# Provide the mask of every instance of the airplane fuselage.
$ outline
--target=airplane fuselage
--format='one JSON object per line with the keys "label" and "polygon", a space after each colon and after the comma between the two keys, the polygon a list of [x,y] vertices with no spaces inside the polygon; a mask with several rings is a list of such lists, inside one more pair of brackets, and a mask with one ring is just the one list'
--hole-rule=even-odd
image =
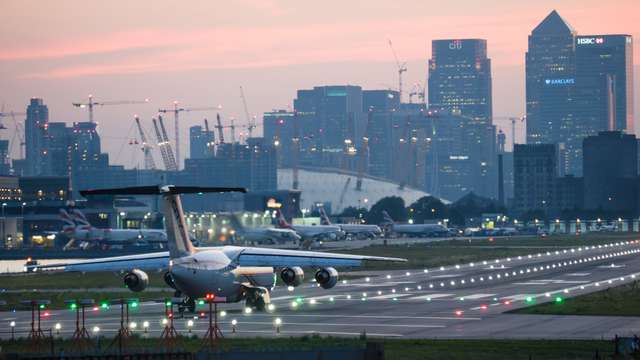
{"label": "airplane fuselage", "polygon": [[191,298],[202,298],[210,294],[224,302],[237,302],[244,299],[248,290],[252,288],[264,288],[269,291],[275,286],[274,268],[270,267],[242,267],[235,265],[226,254],[219,250],[206,250],[184,257],[172,260],[169,265],[169,269],[176,287],[181,292]]}

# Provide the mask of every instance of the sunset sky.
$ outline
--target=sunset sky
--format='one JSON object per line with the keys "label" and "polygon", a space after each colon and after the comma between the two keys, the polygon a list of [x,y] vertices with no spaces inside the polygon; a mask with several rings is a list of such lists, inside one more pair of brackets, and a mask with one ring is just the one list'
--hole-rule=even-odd
{"label": "sunset sky", "polygon": [[[405,80],[405,93],[417,82],[424,84],[426,80],[426,59],[431,55],[430,40],[444,38],[483,38],[488,40],[489,55],[493,63],[494,115],[521,115],[524,110],[524,59],[528,33],[554,8],[580,33],[626,33],[640,39],[640,3],[636,0],[595,1],[591,0],[534,1],[484,0],[432,1],[428,0],[362,1],[327,0],[319,2],[279,0],[186,1],[2,0],[0,28],[0,102],[8,110],[24,111],[30,97],[43,97],[50,110],[50,121],[86,121],[86,112],[72,107],[71,102],[80,101],[93,94],[96,100],[133,100],[151,98],[151,104],[104,107],[96,110],[104,147],[110,153],[112,163],[134,166],[142,163],[142,153],[126,144],[134,135],[132,116],[137,113],[148,123],[159,107],[168,107],[176,99],[186,106],[205,106],[222,105],[224,118],[237,117],[236,124],[245,122],[238,86],[244,86],[250,113],[257,115],[274,108],[290,108],[296,90],[316,85],[355,84],[367,89],[397,87],[397,72],[387,40],[392,40],[399,57],[408,62]],[[184,116],[182,129],[183,155],[186,151],[188,127],[214,114],[193,112]],[[636,44],[634,57],[637,70],[640,63],[640,47]],[[636,99],[636,118],[640,110]],[[12,138],[8,131],[2,138]]]}

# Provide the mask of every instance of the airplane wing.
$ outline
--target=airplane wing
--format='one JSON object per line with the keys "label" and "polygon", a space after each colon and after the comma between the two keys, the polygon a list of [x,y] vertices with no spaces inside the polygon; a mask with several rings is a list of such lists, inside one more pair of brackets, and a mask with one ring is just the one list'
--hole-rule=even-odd
{"label": "airplane wing", "polygon": [[346,267],[361,266],[364,261],[406,262],[406,259],[385,257],[368,256],[308,251],[247,247],[234,249],[230,252],[236,253],[235,258],[240,266],[260,266],[283,267],[299,266],[302,267],[308,266],[321,267]]}
{"label": "airplane wing", "polygon": [[121,256],[84,260],[72,261],[64,263],[55,263],[43,265],[26,265],[26,271],[29,272],[45,270],[71,272],[88,272],[111,271],[122,271],[129,270],[134,268],[144,270],[154,270],[167,269],[169,265],[169,251]]}

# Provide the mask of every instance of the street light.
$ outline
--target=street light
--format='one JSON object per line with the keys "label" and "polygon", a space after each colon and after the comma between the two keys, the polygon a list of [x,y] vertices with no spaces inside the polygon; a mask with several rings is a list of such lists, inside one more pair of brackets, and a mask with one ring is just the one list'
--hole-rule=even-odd
{"label": "street light", "polygon": [[59,335],[60,335],[61,325],[60,323],[56,323],[55,326],[56,334]]}
{"label": "street light", "polygon": [[11,339],[14,340],[15,338],[15,328],[16,324],[15,321],[11,321],[10,323],[11,331]]}
{"label": "street light", "polygon": [[238,320],[234,319],[231,321],[232,327],[232,333],[236,333],[236,329],[237,321]]}
{"label": "street light", "polygon": [[276,318],[274,321],[274,325],[276,329],[276,333],[280,334],[280,327],[282,323],[282,322],[281,318]]}
{"label": "street light", "polygon": [[194,321],[192,320],[188,320],[187,323],[188,331],[191,335],[193,324],[194,326]]}
{"label": "street light", "polygon": [[147,333],[148,333],[149,326],[149,322],[148,321],[144,321],[143,324],[144,332]]}

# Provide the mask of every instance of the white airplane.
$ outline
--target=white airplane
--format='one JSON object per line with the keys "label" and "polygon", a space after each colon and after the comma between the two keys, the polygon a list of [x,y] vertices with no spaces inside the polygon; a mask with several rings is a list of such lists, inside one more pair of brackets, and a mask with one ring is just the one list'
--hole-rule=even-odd
{"label": "white airplane", "polygon": [[181,307],[194,311],[196,298],[213,298],[217,301],[231,303],[245,300],[248,307],[264,310],[270,302],[270,292],[275,285],[277,271],[283,283],[289,286],[297,286],[303,283],[304,273],[301,267],[313,267],[318,269],[315,273],[315,280],[323,289],[330,289],[338,283],[338,272],[335,267],[361,266],[364,261],[381,261],[406,262],[406,259],[302,251],[230,246],[203,248],[194,247],[188,236],[188,230],[181,204],[180,194],[191,193],[246,191],[242,188],[214,188],[166,185],[80,191],[83,196],[124,194],[129,195],[160,195],[167,233],[169,251],[134,255],[102,258],[72,262],[42,265],[32,264],[25,267],[27,272],[56,269],[67,272],[124,271],[123,283],[132,291],[142,291],[149,285],[149,278],[145,270],[150,271],[164,270],[166,283],[176,290],[176,297],[185,297]]}
{"label": "white airplane", "polygon": [[384,225],[390,226],[390,231],[399,235],[406,236],[434,237],[441,236],[447,236],[449,233],[448,229],[442,225],[436,224],[397,224],[385,210],[382,211],[384,221]]}
{"label": "white airplane", "polygon": [[339,226],[331,225],[292,225],[287,222],[281,211],[278,211],[278,227],[284,229],[292,229],[305,240],[338,240],[345,237],[345,233]]}
{"label": "white airplane", "polygon": [[231,223],[235,228],[235,235],[240,239],[248,243],[273,245],[291,242],[292,243],[297,243],[301,241],[301,236],[291,229],[283,229],[272,227],[246,227],[241,224],[235,216],[232,216]]}
{"label": "white airplane", "polygon": [[[381,228],[377,225],[369,224],[336,224],[349,236],[354,236],[357,238],[374,238],[380,236],[382,232]],[[332,225],[330,220],[325,211],[324,208],[320,207],[319,210],[322,222],[322,225]]]}
{"label": "white airplane", "polygon": [[72,210],[70,215],[64,208],[59,210],[60,217],[64,223],[63,232],[72,240],[63,247],[67,249],[78,243],[81,248],[86,248],[97,244],[111,246],[122,246],[160,244],[166,244],[167,240],[167,235],[164,230],[152,229],[123,229],[97,228],[91,225],[87,219],[81,211],[77,209]]}

